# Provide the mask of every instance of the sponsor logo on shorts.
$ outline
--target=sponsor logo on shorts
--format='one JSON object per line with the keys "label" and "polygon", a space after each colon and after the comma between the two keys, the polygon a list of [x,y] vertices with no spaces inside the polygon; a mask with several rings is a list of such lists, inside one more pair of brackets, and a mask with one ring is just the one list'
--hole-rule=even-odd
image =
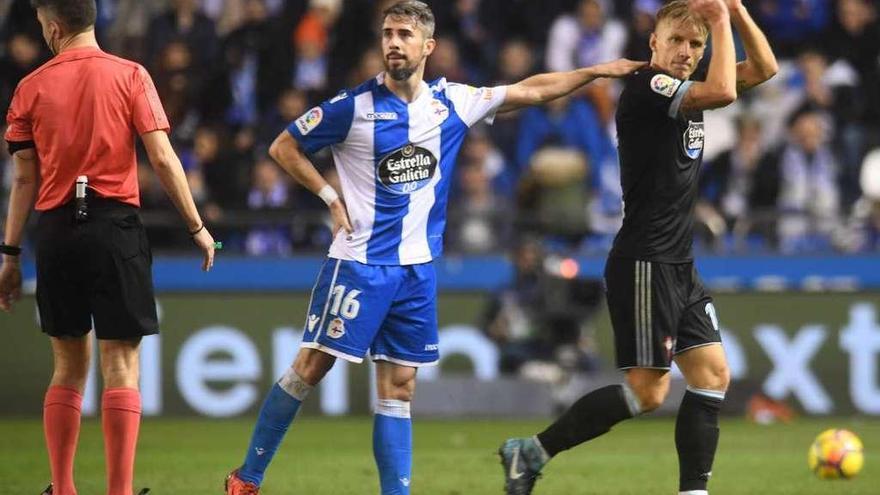
{"label": "sponsor logo on shorts", "polygon": [[427,351],[436,351],[439,349],[439,345],[437,344],[426,344],[424,350]]}
{"label": "sponsor logo on shorts", "polygon": [[669,98],[673,96],[680,85],[682,81],[679,80],[665,74],[657,74],[651,79],[650,84],[652,90],[657,93]]}
{"label": "sponsor logo on shorts", "polygon": [[707,303],[704,309],[705,312],[710,319],[713,327],[716,332],[720,331],[719,330],[719,323],[716,310],[713,303],[709,302],[711,303]]}
{"label": "sponsor logo on shorts", "polygon": [[422,188],[428,184],[436,171],[438,160],[429,150],[412,144],[408,144],[403,147],[387,155],[379,163],[377,169],[377,177],[379,181],[387,190],[399,194],[409,194]]}
{"label": "sponsor logo on shorts", "polygon": [[256,454],[259,456],[261,456],[265,454],[265,449],[260,447],[256,447],[255,450]]}
{"label": "sponsor logo on shorts", "polygon": [[666,350],[667,354],[667,358],[671,360],[672,358],[675,341],[671,336],[666,336],[664,340],[664,346]]}
{"label": "sponsor logo on shorts", "polygon": [[698,158],[703,149],[705,133],[704,128],[704,122],[699,122],[689,121],[689,125],[683,135],[683,143],[685,152],[690,159],[694,160]]}
{"label": "sponsor logo on shorts", "polygon": [[403,478],[399,478],[399,480],[404,487],[408,487],[410,484],[410,479],[405,477],[401,477]]}
{"label": "sponsor logo on shorts", "polygon": [[319,107],[314,107],[295,121],[297,127],[303,135],[307,135],[319,125],[323,118],[323,110]]}
{"label": "sponsor logo on shorts", "polygon": [[345,325],[343,320],[339,318],[334,318],[330,323],[327,330],[327,334],[330,338],[337,339],[341,338],[345,333]]}
{"label": "sponsor logo on shorts", "polygon": [[308,329],[309,332],[313,331],[317,323],[318,323],[319,319],[316,315],[313,314],[309,316],[307,325]]}

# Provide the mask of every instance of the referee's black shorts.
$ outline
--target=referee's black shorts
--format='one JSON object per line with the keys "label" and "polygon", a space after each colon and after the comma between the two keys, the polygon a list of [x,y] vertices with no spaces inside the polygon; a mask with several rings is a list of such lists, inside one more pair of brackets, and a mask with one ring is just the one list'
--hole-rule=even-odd
{"label": "referee's black shorts", "polygon": [[640,368],[669,369],[674,356],[692,348],[721,342],[716,312],[711,298],[705,289],[693,263],[670,264],[614,257],[609,257],[605,269],[606,294],[615,338],[617,365],[619,369]]}
{"label": "referee's black shorts", "polygon": [[73,203],[40,213],[36,230],[37,303],[43,332],[55,337],[79,337],[88,333],[93,325],[98,339],[131,340],[159,332],[151,272],[152,258],[146,234],[135,207],[115,201],[92,197],[89,201],[89,219],[84,222],[75,222]]}

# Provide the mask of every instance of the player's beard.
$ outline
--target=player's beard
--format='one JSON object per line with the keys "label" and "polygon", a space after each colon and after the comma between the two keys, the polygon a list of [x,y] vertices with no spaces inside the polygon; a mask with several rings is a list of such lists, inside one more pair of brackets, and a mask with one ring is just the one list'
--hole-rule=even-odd
{"label": "player's beard", "polygon": [[386,57],[385,64],[386,72],[396,81],[406,81],[417,71],[417,65],[412,65],[405,59],[402,60],[402,64],[396,67],[390,67],[390,62]]}

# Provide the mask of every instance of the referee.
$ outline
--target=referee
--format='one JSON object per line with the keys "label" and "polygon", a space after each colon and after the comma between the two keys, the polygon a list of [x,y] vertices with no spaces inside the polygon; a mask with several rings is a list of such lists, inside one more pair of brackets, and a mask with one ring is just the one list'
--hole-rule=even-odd
{"label": "referee", "polygon": [[53,482],[43,494],[76,495],[72,469],[79,431],[82,399],[91,353],[89,334],[93,326],[97,337],[104,385],[102,412],[108,495],[131,495],[134,460],[141,410],[138,380],[140,338],[159,332],[151,276],[152,256],[138,212],[139,202],[134,135],[141,137],[152,164],[171,199],[184,218],[193,241],[204,252],[203,271],[212,268],[215,243],[199,217],[183,171],[168,139],[169,123],[150,77],[141,65],[102,52],[94,35],[96,0],[31,0],[53,58],[21,81],[16,90],[7,117],[8,128],[5,137],[14,160],[14,177],[2,250],[3,264],[0,273],[0,309],[8,311],[21,294],[20,247],[31,204],[40,213],[36,233],[37,299],[42,329],[51,337],[55,368],[44,402],[44,428]]}

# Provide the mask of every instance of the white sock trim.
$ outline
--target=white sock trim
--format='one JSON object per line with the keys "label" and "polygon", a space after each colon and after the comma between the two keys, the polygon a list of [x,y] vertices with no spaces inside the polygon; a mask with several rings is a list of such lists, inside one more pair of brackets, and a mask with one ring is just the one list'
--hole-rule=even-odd
{"label": "white sock trim", "polygon": [[642,411],[642,407],[640,401],[628,384],[624,382],[621,385],[623,389],[624,397],[630,412],[633,417],[638,416]]}
{"label": "white sock trim", "polygon": [[278,381],[278,385],[286,392],[293,397],[302,402],[309,394],[314,387],[305,382],[294,370],[292,366],[291,366]]}
{"label": "white sock trim", "polygon": [[706,490],[691,490],[689,491],[681,491],[680,490],[679,495],[708,495],[708,491]]}
{"label": "white sock trim", "polygon": [[375,414],[391,417],[407,419],[411,418],[411,402],[391,399],[378,399],[375,409]]}
{"label": "white sock trim", "polygon": [[[725,392],[721,391],[699,388],[688,385],[686,389],[692,393],[719,400],[725,400]],[[697,495],[704,492],[696,491]]]}

